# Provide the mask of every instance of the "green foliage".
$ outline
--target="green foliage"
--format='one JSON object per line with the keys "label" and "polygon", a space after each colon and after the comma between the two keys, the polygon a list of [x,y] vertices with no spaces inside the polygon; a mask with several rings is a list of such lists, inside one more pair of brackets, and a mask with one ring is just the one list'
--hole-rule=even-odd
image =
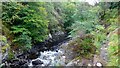
{"label": "green foliage", "polygon": [[110,40],[108,49],[109,55],[110,60],[109,61],[108,65],[111,66],[118,66],[119,64],[118,65],[119,56],[118,58],[119,54],[118,56],[118,49],[119,51],[118,47],[119,49],[118,44],[119,44],[118,39],[118,34],[114,33],[115,34],[111,34],[113,35],[109,37],[109,41]]}
{"label": "green foliage", "polygon": [[[76,3],[77,6],[77,8],[76,8],[76,12],[74,13],[74,15],[72,15],[74,19],[74,21],[75,23],[72,24],[71,28],[72,30],[70,31],[70,34],[69,37],[75,38],[75,37],[81,37],[87,34],[92,34],[93,36],[92,37],[94,39],[93,42],[95,46],[97,47],[97,49],[99,49],[101,46],[103,46],[103,44],[105,43],[106,40],[107,40],[107,35],[111,32],[120,26],[118,26],[118,10],[117,9],[118,9],[118,6],[116,5],[117,3],[100,3],[99,4],[93,7],[93,6],[90,6],[84,3]],[[115,40],[115,38],[117,39],[117,37],[113,37],[114,39],[111,38],[112,40],[110,40],[111,43],[112,45],[109,47],[108,52],[109,52],[109,58],[110,58],[110,62],[108,63],[108,65],[111,65],[112,64],[112,65],[117,65],[118,59],[116,55],[113,56],[113,53],[112,52],[114,52],[114,51],[116,52],[116,51],[118,52],[117,50],[118,50],[118,47],[114,45],[117,45],[117,40]],[[79,48],[79,46],[77,46],[77,47],[75,46],[76,48],[75,48],[75,51],[79,50],[79,49],[76,49],[76,48]],[[86,45],[84,42],[83,50]],[[74,49],[74,45],[72,44]],[[81,50],[78,52],[79,53]],[[112,6],[114,6],[113,8]],[[79,40],[78,38],[77,40]],[[99,50],[97,50],[98,52]],[[114,58],[113,60],[112,58]],[[83,6],[81,7],[81,6]],[[114,5],[113,5],[114,4]],[[85,41],[86,41],[86,40]],[[75,43],[74,43],[75,44]],[[77,45],[77,44],[76,44]],[[112,46],[113,45],[113,46]],[[113,57],[112,56],[113,56]],[[113,63],[113,64],[112,63]]]}
{"label": "green foliage", "polygon": [[[78,56],[86,57],[87,58],[91,56],[96,52],[95,48],[99,49],[107,39],[107,35],[109,35],[111,31],[112,31],[119,27],[118,24],[118,3],[107,3],[102,2],[94,6],[91,6],[86,3],[79,3],[73,2],[61,3],[33,2],[3,2],[3,11],[2,16],[3,26],[2,24],[3,29],[3,33],[11,40],[13,45],[18,46],[24,50],[31,48],[31,45],[38,42],[44,41],[47,37],[48,33],[54,34],[59,31],[65,31],[70,34],[69,37],[76,38],[71,42],[69,43],[70,47],[77,55]],[[109,65],[117,65],[118,58],[117,60],[117,55],[113,55],[116,54],[112,52],[117,52],[118,47],[116,46],[118,42],[117,39],[118,36],[114,35],[114,37],[111,37],[109,43],[109,47],[108,49],[110,61],[108,64]],[[13,54],[12,52],[8,54],[10,55],[9,59],[13,58]],[[3,37],[2,41],[6,40]],[[11,35],[9,36],[6,35]],[[3,50],[5,49],[4,47]]]}
{"label": "green foliage", "polygon": [[3,46],[1,50],[2,50],[2,53],[6,53],[4,52],[10,47],[7,43],[5,46]]}
{"label": "green foliage", "polygon": [[[114,54],[118,52],[118,38],[117,34],[111,34],[111,35],[109,34],[113,32],[113,30],[114,30],[119,27],[118,24],[118,19],[117,21],[118,17],[118,10],[116,10],[118,6],[111,9],[110,7],[107,7],[105,10],[105,7],[103,7],[101,11],[100,12],[104,15],[99,15],[103,17],[99,19],[101,19],[103,20],[99,23],[103,23],[101,24],[105,27],[101,32],[100,30],[101,34],[101,37],[106,37],[104,38],[109,40],[108,53],[109,59],[108,66],[118,66],[118,55],[116,55]],[[115,5],[110,5],[110,2],[109,4],[108,2],[109,6],[113,6]],[[101,41],[103,40],[105,39],[101,39]],[[107,36],[107,35],[110,35],[111,36]],[[104,6],[106,5],[102,5]],[[116,3],[117,5],[117,2]]]}
{"label": "green foliage", "polygon": [[[104,28],[105,32],[103,32],[107,34],[103,34],[107,36],[106,38],[109,40],[108,49],[108,53],[109,61],[107,65],[110,66],[118,66],[119,65],[118,62],[118,51],[119,53],[118,44],[119,46],[118,42],[118,38],[119,32],[118,33],[117,35],[117,31],[118,31],[120,30],[118,30],[114,32],[114,29],[115,31],[118,27],[119,29],[118,22],[118,14],[119,16],[118,11],[118,2],[112,2],[108,3],[99,3],[101,4],[105,4],[101,6],[102,8],[103,9],[99,12],[103,15],[99,15],[101,16],[100,20],[101,19],[103,20],[99,23],[102,23],[105,28],[105,30]],[[105,6],[108,5],[110,6]]]}
{"label": "green foliage", "polygon": [[92,55],[96,53],[96,49],[95,51],[96,47],[94,44],[93,40],[94,40],[92,36],[93,35],[85,35],[85,36],[81,38],[79,37],[78,37],[68,44],[69,45],[71,50],[76,54],[78,55],[76,56],[82,56],[80,57],[88,58],[92,57]]}
{"label": "green foliage", "polygon": [[0,41],[6,43],[7,41],[6,37],[1,35],[0,36]]}
{"label": "green foliage", "polygon": [[96,30],[90,32],[90,35],[91,33],[94,37],[94,41],[95,39],[94,44],[95,46],[96,44],[97,48],[100,48],[103,44],[107,37],[106,38],[106,34],[103,26],[101,25],[95,25],[95,28]]}
{"label": "green foliage", "polygon": [[72,31],[70,33],[70,37],[75,37],[79,35],[81,33],[79,32],[83,32],[87,34],[88,34],[92,31],[94,31],[96,27],[95,25],[98,25],[96,24],[100,25],[97,23],[98,21],[98,12],[100,9],[100,7],[98,6],[94,7],[87,5],[84,3],[79,3],[75,4],[77,5],[76,11],[73,16],[75,24],[74,22],[71,27]]}
{"label": "green foliage", "polygon": [[4,53],[5,53],[6,50],[9,49],[10,46],[9,45],[5,36],[1,35],[0,36],[0,41],[2,44],[3,45],[1,49],[3,54]]}
{"label": "green foliage", "polygon": [[14,59],[15,57],[13,52],[11,51],[9,51],[8,54],[8,60]]}
{"label": "green foliage", "polygon": [[49,21],[49,26],[48,27],[51,34],[55,34],[55,33],[60,31],[64,31],[63,24],[63,19],[65,19],[61,16],[65,13],[62,12],[62,7],[63,9],[62,4],[63,3],[56,2],[58,3],[45,3],[45,7],[47,11],[48,15],[47,18]]}
{"label": "green foliage", "polygon": [[63,3],[63,14],[64,12],[63,16],[64,20],[64,24],[63,22],[65,30],[68,32],[72,29],[70,28],[75,21],[74,22],[74,17],[73,16],[76,10],[76,5],[77,4],[73,3],[67,2],[69,3]]}
{"label": "green foliage", "polygon": [[70,37],[75,37],[79,35],[79,32],[82,32],[88,34],[86,33],[91,33],[89,32],[93,30],[93,24],[89,22],[75,22],[77,23],[73,24],[71,28],[72,28],[72,32],[71,30],[70,35],[71,33]]}
{"label": "green foliage", "polygon": [[14,35],[13,40],[12,40],[15,45],[18,45],[23,48],[29,48],[27,49],[31,48],[32,43],[40,42],[44,40],[45,40],[46,36],[47,38],[48,30],[48,20],[46,19],[47,15],[46,9],[42,6],[45,3],[31,3],[33,2],[27,3],[25,4],[24,2],[18,3],[13,2],[9,2],[7,3],[3,3],[3,17],[2,15],[3,25],[5,25],[10,31],[12,36],[13,35]]}

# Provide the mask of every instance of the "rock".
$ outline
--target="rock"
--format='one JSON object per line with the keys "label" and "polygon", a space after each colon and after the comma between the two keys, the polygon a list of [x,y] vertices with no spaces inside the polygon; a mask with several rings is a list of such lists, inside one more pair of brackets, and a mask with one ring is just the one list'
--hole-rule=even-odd
{"label": "rock", "polygon": [[[107,63],[105,60],[103,60],[104,59],[99,56],[99,55],[94,55],[94,58],[93,59],[94,61],[93,61],[93,64],[95,64],[96,65],[98,63],[98,66],[101,62],[102,66],[106,66]],[[98,62],[99,62],[99,63]]]}
{"label": "rock", "polygon": [[10,65],[9,67],[7,66],[6,68],[30,68],[26,65]]}
{"label": "rock", "polygon": [[74,58],[73,60],[69,62],[66,66],[77,66],[77,62]]}
{"label": "rock", "polygon": [[40,53],[35,49],[31,49],[29,52],[28,57],[27,55],[27,59],[36,59],[39,55],[40,57]]}
{"label": "rock", "polygon": [[28,61],[24,59],[13,59],[11,60],[9,61],[11,62],[7,62],[3,63],[6,64],[2,67],[5,68],[9,68],[7,67],[14,68],[28,68],[28,63],[27,65]]}
{"label": "rock", "polygon": [[3,61],[3,59],[6,60],[8,56],[8,54],[10,47],[9,45],[6,37],[2,35],[0,35],[0,65]]}
{"label": "rock", "polygon": [[99,62],[95,64],[97,65],[95,66],[101,67],[102,65],[103,64]]}
{"label": "rock", "polygon": [[74,66],[75,65],[72,61],[70,62],[65,66]]}
{"label": "rock", "polygon": [[78,60],[74,59],[67,64],[66,66],[93,66],[93,65],[92,61],[88,59],[82,58],[82,60]]}
{"label": "rock", "polygon": [[11,61],[11,65],[23,65],[27,63],[27,60],[23,59],[14,59],[12,60]]}
{"label": "rock", "polygon": [[25,59],[26,57],[25,58],[26,54],[22,53],[23,54],[17,54],[16,57],[21,59]]}
{"label": "rock", "polygon": [[68,43],[70,42],[67,42],[63,44],[60,46],[60,49],[64,51],[64,55],[66,56],[65,60],[67,64],[68,63],[74,59],[76,55],[76,54],[72,52],[73,51],[69,48]]}
{"label": "rock", "polygon": [[40,65],[44,63],[40,60],[36,60],[31,62],[33,63],[31,64],[36,65]]}
{"label": "rock", "polygon": [[25,65],[27,62],[27,60],[23,60],[25,59],[19,61],[19,65]]}

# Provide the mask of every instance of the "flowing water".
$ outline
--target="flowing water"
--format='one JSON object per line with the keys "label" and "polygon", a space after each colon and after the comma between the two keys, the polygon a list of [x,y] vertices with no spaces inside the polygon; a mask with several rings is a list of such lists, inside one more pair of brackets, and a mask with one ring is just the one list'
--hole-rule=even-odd
{"label": "flowing water", "polygon": [[42,61],[44,63],[39,66],[65,66],[65,60],[64,51],[60,50],[56,50],[54,51],[48,51],[40,52],[41,54],[38,58],[31,61],[30,62],[29,66],[33,66],[32,62],[38,60]]}

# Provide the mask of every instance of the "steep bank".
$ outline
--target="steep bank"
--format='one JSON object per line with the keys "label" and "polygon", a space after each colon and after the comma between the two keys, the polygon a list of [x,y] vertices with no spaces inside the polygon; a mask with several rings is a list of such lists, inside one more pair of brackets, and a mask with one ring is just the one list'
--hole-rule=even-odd
{"label": "steep bank", "polygon": [[[14,52],[13,56],[15,57],[10,59],[7,58],[11,56],[10,55],[6,55],[6,58],[3,59],[2,62],[4,66],[9,66],[7,67],[11,66],[9,67],[13,66],[12,67],[21,65],[28,66],[31,61],[36,59],[40,57],[41,56],[47,57],[51,56],[51,58],[56,56],[53,55],[56,54],[61,55],[59,54],[60,52],[59,53],[60,50],[57,51],[58,47],[59,46],[64,43],[67,39],[65,35],[64,34],[62,35],[58,35],[56,36],[60,38],[56,39],[54,39],[54,37],[47,40],[38,44],[34,45],[30,50],[23,52],[18,52],[20,53]],[[45,58],[40,58],[44,61],[42,62],[46,61],[48,61],[43,59]],[[51,55],[46,55],[49,53]],[[44,59],[48,59],[50,58],[46,58]],[[53,63],[53,60],[52,61]]]}

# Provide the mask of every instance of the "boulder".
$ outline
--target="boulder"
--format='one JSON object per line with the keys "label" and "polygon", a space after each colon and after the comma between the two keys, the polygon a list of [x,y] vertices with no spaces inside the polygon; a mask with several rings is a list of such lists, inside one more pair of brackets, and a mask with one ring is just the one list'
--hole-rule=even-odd
{"label": "boulder", "polygon": [[33,63],[31,64],[36,65],[40,65],[44,63],[40,60],[36,60],[31,62]]}
{"label": "boulder", "polygon": [[69,41],[64,43],[58,48],[64,51],[64,54],[66,57],[65,63],[68,63],[74,59],[76,54],[73,52],[72,51],[69,47],[68,45],[69,43]]}
{"label": "boulder", "polygon": [[24,59],[13,59],[9,61],[11,62],[9,63],[3,63],[5,64],[1,67],[6,68],[10,68],[8,67],[13,68],[28,68],[28,63],[27,65],[28,61]]}
{"label": "boulder", "polygon": [[0,35],[0,65],[3,61],[4,59],[5,61],[8,56],[8,54],[10,46],[9,45],[6,37],[2,35]]}
{"label": "boulder", "polygon": [[36,59],[39,55],[40,57],[40,53],[35,49],[31,49],[29,52],[28,57],[27,55],[27,59]]}
{"label": "boulder", "polygon": [[14,59],[12,60],[11,61],[11,65],[23,65],[27,63],[27,60],[23,59]]}

